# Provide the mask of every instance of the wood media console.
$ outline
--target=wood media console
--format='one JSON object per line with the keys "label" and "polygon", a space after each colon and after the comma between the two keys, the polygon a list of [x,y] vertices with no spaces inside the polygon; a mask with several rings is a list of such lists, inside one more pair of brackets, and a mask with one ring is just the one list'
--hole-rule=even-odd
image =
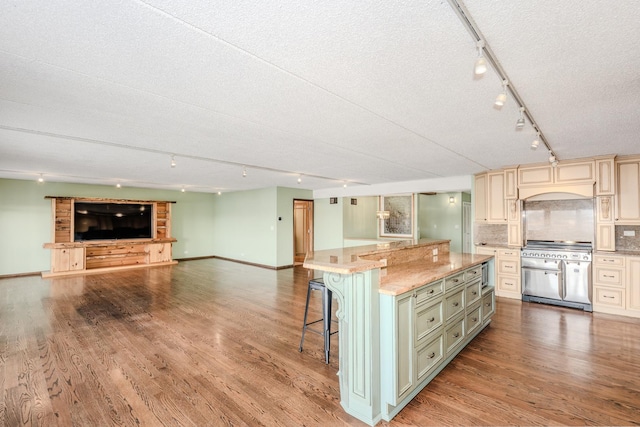
{"label": "wood media console", "polygon": [[[176,241],[171,235],[171,211],[172,201],[153,201],[47,196],[52,202],[52,243],[45,243],[44,248],[51,250],[51,271],[42,273],[42,277],[51,277],[65,275],[102,272],[122,269],[177,264],[172,258],[172,243]],[[76,203],[113,204],[117,210],[118,205],[140,204],[146,206],[151,205],[151,211],[149,238],[102,239],[73,241],[77,233],[74,217]]]}

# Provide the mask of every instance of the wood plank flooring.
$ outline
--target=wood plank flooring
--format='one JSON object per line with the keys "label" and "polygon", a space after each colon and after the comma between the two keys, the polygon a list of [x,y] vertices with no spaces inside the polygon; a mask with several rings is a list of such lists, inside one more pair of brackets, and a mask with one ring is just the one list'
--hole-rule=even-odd
{"label": "wood plank flooring", "polygon": [[[344,412],[339,403],[337,334],[332,337],[332,362],[325,366],[320,335],[307,334],[304,352],[298,352],[307,285],[312,273],[301,267],[276,271],[215,259],[187,261],[178,265],[113,273],[50,279],[29,276],[0,281],[0,425],[13,426],[209,426],[228,425],[271,426],[364,425]],[[391,422],[379,425],[640,425],[640,320],[500,299],[492,325],[484,331]],[[314,292],[311,316],[320,318],[320,294]]]}

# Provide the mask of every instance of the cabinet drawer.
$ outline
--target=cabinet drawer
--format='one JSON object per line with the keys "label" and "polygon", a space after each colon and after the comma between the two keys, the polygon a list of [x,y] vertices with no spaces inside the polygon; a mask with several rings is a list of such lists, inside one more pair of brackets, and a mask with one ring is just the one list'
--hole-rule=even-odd
{"label": "cabinet drawer", "polygon": [[464,274],[463,272],[451,276],[446,278],[445,279],[445,291],[447,291],[463,283],[464,281]]}
{"label": "cabinet drawer", "polygon": [[422,308],[416,311],[416,317],[415,324],[416,331],[415,340],[417,344],[437,328],[443,325],[442,306],[443,305],[442,301],[439,301],[432,305],[426,305]]}
{"label": "cabinet drawer", "polygon": [[519,261],[520,257],[520,252],[519,250],[507,249],[499,249],[498,252],[498,257],[501,258],[505,258],[514,259]]}
{"label": "cabinet drawer", "polygon": [[611,266],[621,267],[624,266],[624,257],[620,256],[598,255],[594,255],[593,259],[594,265]]}
{"label": "cabinet drawer", "polygon": [[482,281],[480,277],[478,279],[470,283],[466,287],[466,295],[465,302],[467,306],[472,304],[479,300],[481,296],[481,289]]}
{"label": "cabinet drawer", "polygon": [[443,290],[443,280],[439,280],[439,281],[426,285],[418,289],[416,293],[416,305],[419,305],[438,295],[442,294]]}
{"label": "cabinet drawer", "polygon": [[514,292],[519,293],[520,291],[520,276],[506,276],[498,275],[498,281],[497,286],[500,291]]}
{"label": "cabinet drawer", "polygon": [[487,320],[495,311],[495,292],[491,291],[485,294],[482,298],[482,316],[483,322]]}
{"label": "cabinet drawer", "polygon": [[444,334],[445,338],[445,342],[446,352],[448,355],[464,338],[464,318],[462,318],[446,329]]}
{"label": "cabinet drawer", "polygon": [[442,330],[435,339],[416,351],[417,375],[418,382],[430,373],[437,367],[439,362],[444,358],[444,349],[443,342],[444,340]]}
{"label": "cabinet drawer", "polygon": [[465,326],[467,335],[471,333],[475,330],[482,325],[482,321],[481,314],[482,305],[479,303],[469,310],[465,316]]}
{"label": "cabinet drawer", "polygon": [[595,286],[594,289],[594,305],[602,305],[615,308],[625,309],[625,294],[623,289],[619,289],[600,287]]}
{"label": "cabinet drawer", "polygon": [[476,278],[481,278],[482,276],[482,265],[480,265],[469,269],[465,271],[464,276],[464,280],[466,281],[470,281]]}
{"label": "cabinet drawer", "polygon": [[498,264],[498,273],[507,274],[513,274],[515,275],[519,273],[519,261],[510,259],[499,259]]}
{"label": "cabinet drawer", "polygon": [[444,309],[445,313],[445,319],[449,320],[450,319],[464,310],[464,298],[465,290],[461,288],[461,290],[452,294],[445,298],[444,302],[446,307]]}
{"label": "cabinet drawer", "polygon": [[603,284],[613,286],[624,286],[624,282],[623,280],[624,274],[623,269],[596,267],[595,270],[595,278],[594,280],[596,284]]}

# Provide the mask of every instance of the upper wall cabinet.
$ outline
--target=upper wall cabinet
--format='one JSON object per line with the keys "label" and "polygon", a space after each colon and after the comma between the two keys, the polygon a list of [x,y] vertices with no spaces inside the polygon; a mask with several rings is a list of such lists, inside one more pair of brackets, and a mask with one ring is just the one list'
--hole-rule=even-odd
{"label": "upper wall cabinet", "polygon": [[596,181],[596,196],[607,195],[615,195],[615,174],[614,176],[615,168],[615,155],[607,158],[596,159],[595,163]]}
{"label": "upper wall cabinet", "polygon": [[565,163],[560,163],[553,169],[554,173],[554,184],[570,184],[590,182],[594,183],[596,178],[595,173],[595,164],[592,160],[587,162]]}
{"label": "upper wall cabinet", "polygon": [[577,162],[571,162],[561,163],[554,167],[550,165],[542,165],[527,167],[520,167],[518,170],[518,183],[519,187],[536,187],[555,184],[559,185],[582,184],[589,183],[593,184],[596,180],[595,165],[595,161],[581,161]]}
{"label": "upper wall cabinet", "polygon": [[475,176],[475,211],[474,216],[475,220],[490,223],[507,223],[506,212],[506,207],[504,185],[504,175],[503,171],[479,174]]}
{"label": "upper wall cabinet", "polygon": [[616,224],[640,225],[640,157],[633,159],[627,159],[616,162],[617,182],[617,188],[618,190],[616,208]]}
{"label": "upper wall cabinet", "polygon": [[504,193],[505,199],[509,200],[513,200],[518,199],[518,183],[517,181],[518,177],[517,172],[517,168],[509,168],[504,170]]}
{"label": "upper wall cabinet", "polygon": [[474,186],[474,221],[487,221],[487,173],[475,175]]}

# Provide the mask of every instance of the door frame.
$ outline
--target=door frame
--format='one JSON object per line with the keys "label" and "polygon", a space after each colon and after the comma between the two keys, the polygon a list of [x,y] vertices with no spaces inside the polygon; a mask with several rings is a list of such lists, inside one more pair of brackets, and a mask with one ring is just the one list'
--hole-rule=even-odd
{"label": "door frame", "polygon": [[303,199],[293,198],[293,236],[292,240],[293,250],[293,265],[299,265],[302,263],[296,260],[296,243],[295,239],[296,225],[296,217],[295,213],[296,207],[296,202],[303,202],[307,203],[308,210],[307,211],[307,218],[309,226],[308,232],[309,236],[309,240],[307,246],[305,254],[314,250],[314,199]]}

